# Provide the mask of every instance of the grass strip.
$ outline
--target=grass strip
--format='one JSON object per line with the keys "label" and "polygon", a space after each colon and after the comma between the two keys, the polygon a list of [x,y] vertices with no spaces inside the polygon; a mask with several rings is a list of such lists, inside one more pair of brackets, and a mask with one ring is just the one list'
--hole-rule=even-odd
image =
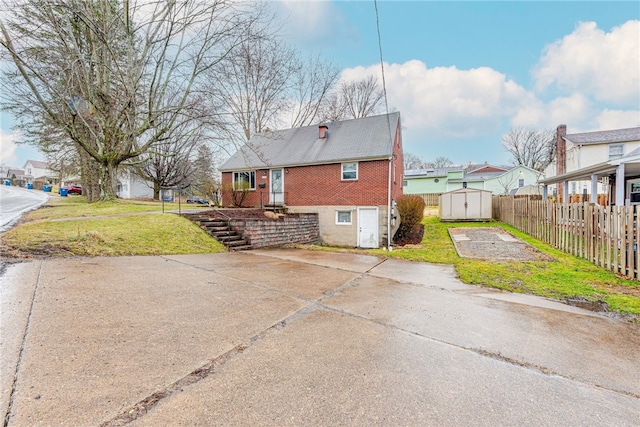
{"label": "grass strip", "polygon": [[[52,216],[50,208],[42,208],[27,214],[22,224],[4,233],[2,237],[4,245],[37,255],[58,256],[113,256],[136,255],[158,255],[225,252],[225,248],[194,223],[180,216],[168,213],[164,214],[158,213],[159,203],[149,203],[142,205],[120,201],[112,203],[90,204],[73,201],[53,204],[58,208]],[[150,206],[156,212],[132,216],[127,214],[145,209],[150,210]],[[71,221],[50,221],[54,218],[82,217]],[[95,212],[86,208],[98,205]],[[97,218],[94,215],[115,215]],[[86,215],[90,211],[93,215]]]}
{"label": "grass strip", "polygon": [[[600,300],[606,302],[612,311],[640,316],[640,286],[638,282],[617,277],[613,272],[601,268],[583,259],[564,253],[513,228],[499,222],[487,223],[442,223],[436,216],[428,216],[423,220],[424,234],[421,244],[402,247],[394,247],[392,252],[381,249],[371,250],[367,253],[393,258],[454,265],[460,279],[466,283],[502,289],[514,292],[527,293],[562,300],[580,298],[594,302]],[[459,257],[449,236],[448,229],[454,227],[486,227],[499,226],[551,257],[553,261],[537,261],[533,262],[480,260]]]}

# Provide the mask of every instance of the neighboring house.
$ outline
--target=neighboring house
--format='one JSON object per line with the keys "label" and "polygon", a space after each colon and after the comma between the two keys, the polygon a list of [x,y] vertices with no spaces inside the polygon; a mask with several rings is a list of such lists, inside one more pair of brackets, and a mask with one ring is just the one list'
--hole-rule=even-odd
{"label": "neighboring house", "polygon": [[466,172],[461,179],[450,180],[449,185],[449,190],[454,190],[460,188],[471,188],[491,191],[495,195],[506,195],[519,188],[524,186],[537,184],[543,173],[522,165],[509,168],[485,165]]}
{"label": "neighboring house", "polygon": [[59,182],[59,178],[55,172],[49,169],[49,163],[44,161],[28,160],[25,164],[23,168],[25,171],[25,175],[24,177],[28,184],[29,183],[40,182],[46,184],[56,184]]}
{"label": "neighboring house", "polygon": [[9,168],[6,173],[5,177],[10,179],[14,177],[20,179],[24,179],[25,175],[25,170],[21,169],[13,169]]}
{"label": "neighboring house", "polygon": [[464,188],[487,190],[496,195],[509,194],[521,187],[536,185],[542,173],[525,166],[501,167],[485,164],[468,170],[458,167],[429,170],[405,171],[405,194],[442,193]]}
{"label": "neighboring house", "polygon": [[9,168],[6,173],[5,180],[2,181],[3,186],[6,180],[11,181],[11,185],[20,186],[26,186],[25,170],[21,169],[13,169]]}
{"label": "neighboring house", "polygon": [[439,194],[448,191],[447,185],[449,181],[463,177],[464,172],[464,168],[459,166],[428,169],[405,170],[404,175],[403,190],[404,194]]}
{"label": "neighboring house", "polygon": [[153,199],[153,184],[141,178],[134,172],[129,169],[125,169],[119,173],[116,193],[119,198],[130,199],[146,198]]}
{"label": "neighboring house", "polygon": [[551,192],[558,195],[561,200],[569,200],[569,195],[587,193],[592,201],[596,201],[598,193],[608,194],[608,200],[617,205],[623,205],[628,201],[632,203],[640,203],[640,156],[640,127],[570,134],[566,134],[566,125],[559,125],[556,134],[556,156],[546,170],[546,178],[540,182],[545,185],[545,196]]}
{"label": "neighboring house", "polygon": [[246,187],[244,206],[283,205],[292,213],[318,213],[320,236],[324,243],[332,245],[371,248],[389,245],[399,224],[394,211],[395,202],[402,194],[403,165],[400,114],[396,113],[277,131],[270,131],[255,135],[221,167],[223,188],[222,201],[224,205],[233,205],[233,194]]}

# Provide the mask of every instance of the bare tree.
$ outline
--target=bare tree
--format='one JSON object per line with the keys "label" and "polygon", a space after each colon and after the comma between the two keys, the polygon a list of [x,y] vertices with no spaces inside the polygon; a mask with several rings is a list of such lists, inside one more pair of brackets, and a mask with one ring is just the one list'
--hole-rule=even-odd
{"label": "bare tree", "polygon": [[321,118],[321,107],[330,101],[331,91],[335,85],[339,75],[339,71],[334,65],[329,62],[323,61],[319,58],[310,58],[298,71],[291,92],[291,116],[290,123],[291,127],[297,127],[314,124]]}
{"label": "bare tree", "polygon": [[514,185],[518,177],[517,175],[512,172],[504,174],[497,178],[497,182],[503,190],[503,194],[506,195],[510,194],[511,190],[515,187]]}
{"label": "bare tree", "polygon": [[453,163],[448,157],[440,156],[435,159],[432,163],[434,168],[441,168],[448,167],[453,165]]}
{"label": "bare tree", "polygon": [[381,111],[384,94],[382,90],[379,86],[377,78],[371,75],[359,81],[344,83],[341,85],[340,92],[349,118],[362,118],[376,114]]}
{"label": "bare tree", "polygon": [[210,200],[217,206],[220,202],[222,189],[220,175],[216,168],[217,159],[214,150],[207,144],[201,144],[197,147],[196,156],[191,165],[192,173],[191,181],[190,185],[192,190]]}
{"label": "bare tree", "polygon": [[195,147],[204,140],[203,133],[203,127],[193,123],[191,119],[172,127],[167,133],[164,142],[156,144],[153,148],[138,158],[133,168],[137,174],[144,179],[153,183],[153,198],[159,200],[161,189],[169,187],[186,187],[190,185],[190,178],[193,172],[191,160]]}
{"label": "bare tree", "polygon": [[250,22],[244,31],[245,39],[239,44],[229,48],[230,54],[216,67],[209,70],[207,74],[209,83],[202,88],[203,97],[210,111],[218,117],[215,131],[231,142],[237,147],[250,139],[253,135],[267,130],[308,125],[316,121],[321,104],[337,81],[338,71],[333,65],[318,58],[312,58],[305,62],[301,58],[298,52],[269,31],[268,24],[261,22]]}
{"label": "bare tree", "polygon": [[539,131],[518,127],[512,129],[502,137],[502,143],[505,148],[512,156],[512,163],[515,165],[523,165],[535,170],[542,171],[550,162],[553,154],[554,140],[554,131],[546,130]]}
{"label": "bare tree", "polygon": [[324,104],[321,117],[323,121],[332,121],[356,118],[361,118],[377,114],[382,111],[384,97],[384,93],[375,76],[371,75],[361,80],[351,81],[341,83],[337,91],[328,96]]}
{"label": "bare tree", "polygon": [[[11,1],[12,14],[0,22],[0,49],[11,61],[15,68],[5,70],[2,88],[4,106],[15,115],[21,128],[42,126],[44,118],[63,131],[72,142],[98,165],[98,180],[101,199],[115,198],[117,169],[124,162],[139,157],[165,141],[170,129],[188,113],[188,106],[194,88],[205,72],[221,60],[227,53],[221,46],[233,46],[240,36],[237,32],[240,22],[252,19],[250,15],[223,0],[148,1],[86,0],[49,1],[43,0]],[[162,116],[163,126],[157,125]]]}
{"label": "bare tree", "polygon": [[420,157],[412,153],[407,152],[403,153],[403,157],[404,171],[408,170],[425,169],[430,167],[428,163]]}

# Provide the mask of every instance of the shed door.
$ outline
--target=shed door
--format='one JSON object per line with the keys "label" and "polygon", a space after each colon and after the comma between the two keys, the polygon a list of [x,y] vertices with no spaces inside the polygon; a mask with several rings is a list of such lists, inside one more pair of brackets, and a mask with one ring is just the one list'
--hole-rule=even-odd
{"label": "shed door", "polygon": [[361,248],[379,248],[378,239],[378,210],[375,206],[370,208],[358,208],[358,246]]}
{"label": "shed door", "polygon": [[470,192],[466,193],[466,210],[465,219],[479,219],[483,217],[482,212],[482,192],[478,191],[476,192]]}
{"label": "shed door", "polygon": [[467,219],[466,212],[467,199],[466,192],[454,192],[449,194],[451,198],[450,203],[450,219]]}

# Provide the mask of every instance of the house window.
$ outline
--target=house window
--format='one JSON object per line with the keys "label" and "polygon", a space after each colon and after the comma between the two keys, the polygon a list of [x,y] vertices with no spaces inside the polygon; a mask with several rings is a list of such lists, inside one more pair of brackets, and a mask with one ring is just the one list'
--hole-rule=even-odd
{"label": "house window", "polygon": [[518,182],[518,186],[519,188],[524,187],[525,183],[525,180],[523,179],[519,179]]}
{"label": "house window", "polygon": [[358,171],[358,163],[343,163],[342,166],[342,180],[357,180],[358,176],[357,177]]}
{"label": "house window", "polygon": [[608,146],[609,152],[609,160],[611,160],[619,158],[623,156],[624,152],[624,145],[622,144],[614,144]]}
{"label": "house window", "polygon": [[339,225],[351,225],[352,223],[352,212],[348,210],[342,211],[338,210],[340,211],[336,211],[336,224]]}
{"label": "house window", "polygon": [[403,180],[403,185],[405,188],[408,184],[408,181],[407,180]]}
{"label": "house window", "polygon": [[233,172],[233,189],[242,189],[255,190],[255,171],[246,171],[244,172]]}
{"label": "house window", "polygon": [[463,188],[467,188],[467,182],[463,182],[462,185]]}

